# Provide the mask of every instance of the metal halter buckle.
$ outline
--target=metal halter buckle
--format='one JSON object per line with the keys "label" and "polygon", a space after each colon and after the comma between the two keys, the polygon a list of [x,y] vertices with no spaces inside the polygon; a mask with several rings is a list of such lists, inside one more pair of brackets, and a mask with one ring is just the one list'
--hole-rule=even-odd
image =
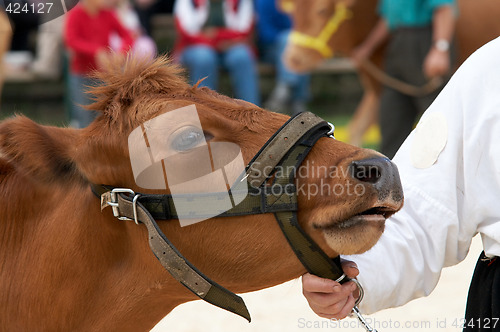
{"label": "metal halter buckle", "polygon": [[[137,214],[137,201],[141,194],[136,194],[133,190],[125,188],[115,188],[111,190],[110,196],[111,200],[107,204],[112,207],[112,211],[114,216],[120,220],[127,221],[134,221],[137,225],[139,224]],[[124,216],[121,216],[119,210],[119,206],[117,194],[121,193],[125,193],[130,195],[134,195],[133,202],[133,208],[134,220]]]}

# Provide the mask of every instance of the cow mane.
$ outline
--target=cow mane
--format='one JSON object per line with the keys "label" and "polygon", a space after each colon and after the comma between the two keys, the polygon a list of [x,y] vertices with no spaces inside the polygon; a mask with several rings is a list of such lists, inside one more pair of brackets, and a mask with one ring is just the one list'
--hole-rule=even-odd
{"label": "cow mane", "polygon": [[[122,116],[125,109],[132,105],[138,96],[148,96],[152,97],[158,94],[166,94],[177,93],[184,90],[189,87],[182,74],[183,70],[177,65],[173,64],[169,58],[165,57],[159,57],[153,60],[145,58],[129,56],[122,58],[117,56],[110,62],[106,68],[100,71],[95,71],[92,76],[96,81],[96,86],[89,87],[87,93],[91,94],[94,102],[86,108],[100,112],[113,122],[117,122]],[[134,114],[125,114],[132,118]]]}
{"label": "cow mane", "polygon": [[93,76],[99,84],[89,88],[88,92],[93,96],[94,102],[86,108],[103,113],[101,121],[105,121],[113,130],[126,131],[134,128],[159,113],[160,109],[165,109],[165,104],[169,101],[176,101],[183,100],[205,105],[212,108],[226,117],[242,124],[250,130],[256,132],[262,130],[261,117],[263,110],[250,103],[240,100],[227,97],[205,87],[199,87],[200,81],[191,87],[186,81],[184,70],[167,56],[161,56],[155,59],[128,56],[114,59],[106,69],[94,73]]}

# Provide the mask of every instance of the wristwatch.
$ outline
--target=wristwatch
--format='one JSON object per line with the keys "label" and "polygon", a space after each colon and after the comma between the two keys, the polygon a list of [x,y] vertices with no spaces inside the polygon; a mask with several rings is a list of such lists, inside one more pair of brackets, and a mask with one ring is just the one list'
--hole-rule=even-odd
{"label": "wristwatch", "polygon": [[449,51],[450,47],[450,43],[448,40],[444,39],[439,39],[434,42],[434,46],[438,51],[445,52]]}

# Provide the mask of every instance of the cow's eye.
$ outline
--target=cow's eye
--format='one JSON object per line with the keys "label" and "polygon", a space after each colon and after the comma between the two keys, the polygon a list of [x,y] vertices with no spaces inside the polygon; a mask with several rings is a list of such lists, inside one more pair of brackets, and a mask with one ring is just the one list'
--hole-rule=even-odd
{"label": "cow's eye", "polygon": [[204,140],[205,136],[203,132],[200,128],[189,126],[191,127],[184,128],[178,133],[175,136],[172,141],[171,146],[174,149],[178,151],[186,151],[192,149],[201,144],[205,142]]}

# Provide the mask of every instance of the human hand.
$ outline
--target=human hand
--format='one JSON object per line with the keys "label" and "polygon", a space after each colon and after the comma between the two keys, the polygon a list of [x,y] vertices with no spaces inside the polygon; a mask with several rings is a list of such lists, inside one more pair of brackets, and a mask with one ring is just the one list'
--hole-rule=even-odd
{"label": "human hand", "polygon": [[352,50],[351,55],[351,59],[354,63],[354,64],[357,68],[361,67],[362,63],[368,59],[369,59],[373,52],[371,48],[364,44],[362,44]]}
{"label": "human hand", "polygon": [[[358,289],[354,282],[351,281],[341,284],[333,280],[321,278],[311,274],[307,273],[302,276],[303,293],[307,300],[312,310],[320,317],[331,319],[342,319],[348,316],[351,312],[355,304],[356,298],[359,297]],[[345,274],[350,278],[355,278],[359,273],[357,266],[353,261],[342,260],[342,268]]]}
{"label": "human hand", "polygon": [[113,55],[106,49],[99,49],[95,55],[95,59],[96,63],[98,69],[102,69],[106,68],[109,64],[111,60]]}
{"label": "human hand", "polygon": [[450,61],[449,51],[441,51],[435,48],[432,48],[427,55],[424,61],[423,68],[424,75],[428,78],[440,77],[445,75],[449,73],[451,64]]}

